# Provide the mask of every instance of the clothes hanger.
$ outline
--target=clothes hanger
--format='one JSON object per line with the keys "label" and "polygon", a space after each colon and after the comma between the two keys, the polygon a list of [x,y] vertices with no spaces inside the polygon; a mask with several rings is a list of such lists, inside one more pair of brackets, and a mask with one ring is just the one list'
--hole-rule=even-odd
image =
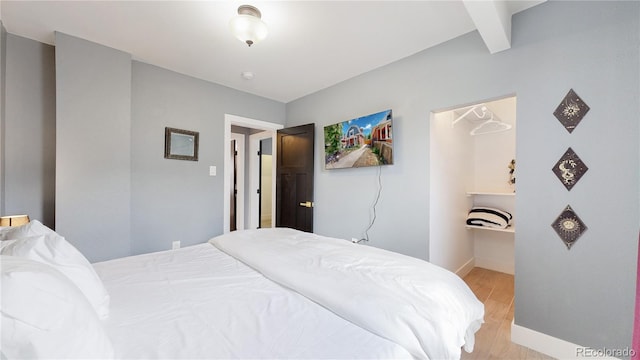
{"label": "clothes hanger", "polygon": [[[454,127],[456,123],[463,119],[468,115],[473,112],[474,115],[479,119],[483,119],[489,111],[487,107],[483,104],[477,104],[468,109],[468,110],[461,115],[452,122],[452,127]],[[480,113],[476,110],[480,109]]]}
{"label": "clothes hanger", "polygon": [[471,136],[486,134],[501,132],[511,130],[512,126],[499,120],[494,119],[493,113],[491,113],[490,119],[484,122],[473,129],[470,133]]}

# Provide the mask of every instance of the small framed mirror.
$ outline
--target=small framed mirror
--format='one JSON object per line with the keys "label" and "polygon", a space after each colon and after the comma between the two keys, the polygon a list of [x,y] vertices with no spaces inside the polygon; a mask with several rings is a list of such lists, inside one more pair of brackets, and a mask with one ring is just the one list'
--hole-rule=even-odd
{"label": "small framed mirror", "polygon": [[194,131],[184,130],[167,127],[165,129],[165,158],[172,159],[198,161],[198,155],[199,133]]}

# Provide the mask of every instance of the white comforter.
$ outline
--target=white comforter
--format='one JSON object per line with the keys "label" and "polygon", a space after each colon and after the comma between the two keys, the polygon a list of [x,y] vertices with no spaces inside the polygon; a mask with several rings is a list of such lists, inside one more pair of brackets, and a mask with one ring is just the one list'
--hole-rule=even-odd
{"label": "white comforter", "polygon": [[102,322],[112,342],[118,359],[365,359],[406,359],[412,356],[401,346],[352,324],[295,292],[282,287],[210,244],[206,243],[179,249],[122,258],[93,264],[111,297],[110,316]]}
{"label": "white comforter", "polygon": [[468,351],[472,351],[474,343],[474,334],[483,322],[484,307],[462,280],[453,273],[421,260],[372,247],[284,228],[237,231],[214,238],[209,241],[223,251],[262,273],[266,277],[303,295],[353,323],[401,346],[418,358],[445,359],[459,359],[462,345]]}

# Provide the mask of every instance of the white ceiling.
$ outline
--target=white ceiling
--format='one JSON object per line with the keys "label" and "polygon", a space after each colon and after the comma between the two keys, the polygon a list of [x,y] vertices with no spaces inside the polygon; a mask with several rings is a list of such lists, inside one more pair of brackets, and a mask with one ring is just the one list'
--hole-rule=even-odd
{"label": "white ceiling", "polygon": [[[502,50],[491,43],[510,41],[510,18],[512,14],[536,5],[544,0],[515,0],[365,1],[95,1],[28,1],[0,0],[0,16],[7,32],[53,45],[55,30],[130,53],[134,59],[243,91],[286,103],[477,29],[492,53]],[[229,31],[228,23],[243,2],[259,7],[270,34],[265,40],[250,47],[236,39]],[[256,75],[251,81],[240,77],[243,71],[251,71]]]}

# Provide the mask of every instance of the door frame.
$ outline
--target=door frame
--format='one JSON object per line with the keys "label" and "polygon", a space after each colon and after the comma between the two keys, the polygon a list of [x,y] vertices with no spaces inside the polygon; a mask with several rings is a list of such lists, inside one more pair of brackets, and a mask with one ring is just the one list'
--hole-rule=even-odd
{"label": "door frame", "polygon": [[[239,116],[230,114],[225,114],[224,123],[224,152],[223,156],[224,162],[224,169],[223,184],[225,196],[223,196],[223,233],[230,233],[230,227],[229,221],[230,215],[230,197],[225,194],[229,194],[231,183],[230,173],[234,170],[231,161],[230,147],[231,135],[231,127],[232,125],[272,132],[274,141],[272,142],[273,150],[273,184],[276,184],[276,143],[275,139],[277,130],[284,128],[284,125]],[[250,201],[251,210],[250,213],[254,212],[254,205],[256,212],[258,204],[256,201],[255,206],[254,201]],[[275,201],[273,201],[273,212],[275,215]],[[250,199],[254,199],[253,195]],[[249,221],[251,224],[251,216]],[[275,188],[273,192],[275,195]]]}

